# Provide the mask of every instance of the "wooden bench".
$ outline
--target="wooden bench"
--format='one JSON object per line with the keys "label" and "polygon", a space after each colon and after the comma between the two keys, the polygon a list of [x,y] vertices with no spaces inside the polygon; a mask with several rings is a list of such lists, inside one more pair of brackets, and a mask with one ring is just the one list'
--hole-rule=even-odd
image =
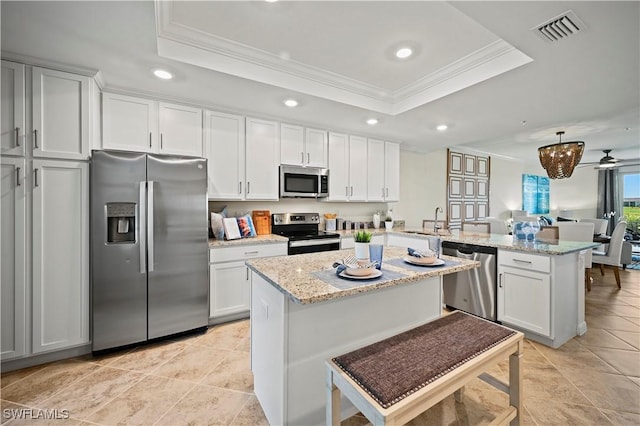
{"label": "wooden bench", "polygon": [[[461,402],[465,384],[477,377],[509,395],[509,407],[494,419],[492,424],[505,424],[518,425],[522,406],[522,388],[520,359],[523,353],[523,334],[494,323],[460,312],[455,312],[423,325],[327,361],[327,394],[326,419],[327,425],[340,425],[340,405],[341,392],[345,395],[373,425],[403,425],[453,393],[457,401]],[[509,356],[509,385],[485,373],[485,372]]]}

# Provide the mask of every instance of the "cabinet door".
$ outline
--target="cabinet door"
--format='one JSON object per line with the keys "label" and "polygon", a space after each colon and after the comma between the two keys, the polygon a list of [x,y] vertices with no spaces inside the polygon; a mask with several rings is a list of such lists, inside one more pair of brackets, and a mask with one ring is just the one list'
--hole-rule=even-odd
{"label": "cabinet door", "polygon": [[250,200],[277,200],[279,195],[278,187],[279,179],[278,170],[280,154],[279,137],[279,128],[276,122],[250,118],[246,118],[246,153],[245,174],[246,178],[245,199]]}
{"label": "cabinet door", "polygon": [[551,283],[549,274],[541,273],[515,268],[500,266],[498,270],[498,320],[547,337],[554,338],[551,334]]}
{"label": "cabinet door", "polygon": [[2,197],[0,202],[2,223],[1,246],[2,265],[1,272],[1,293],[0,297],[1,307],[0,311],[2,327],[1,335],[0,358],[4,360],[18,357],[25,354],[25,320],[27,313],[27,308],[25,296],[26,286],[26,228],[25,220],[26,216],[25,187],[25,160],[21,159],[3,157],[1,165],[1,185]]}
{"label": "cabinet door", "polygon": [[243,199],[244,185],[245,135],[244,117],[211,111],[205,111],[205,155],[208,160],[208,199],[237,200]]}
{"label": "cabinet door", "polygon": [[88,230],[89,180],[87,163],[49,160],[34,160],[32,176],[33,208],[33,230],[32,319],[32,348],[34,353],[69,347],[89,342],[89,291]]}
{"label": "cabinet door", "polygon": [[1,74],[1,92],[0,90],[1,104],[0,109],[2,112],[1,117],[1,154],[24,155],[25,131],[25,94],[24,65],[6,61],[2,61]]}
{"label": "cabinet door", "polygon": [[380,140],[372,139],[368,139],[367,144],[367,165],[368,169],[367,190],[367,201],[384,201],[385,197],[385,142]]}
{"label": "cabinet door", "polygon": [[313,129],[307,128],[305,138],[305,164],[309,166],[325,168],[327,167],[328,159],[328,149],[327,132],[323,130]]}
{"label": "cabinet door", "polygon": [[108,93],[102,93],[102,148],[107,149],[112,149],[141,152],[156,152],[158,132],[157,110],[155,101],[140,98]]}
{"label": "cabinet door", "polygon": [[328,201],[347,201],[349,194],[349,140],[346,134],[333,133],[329,133],[328,148],[329,186],[329,192]]}
{"label": "cabinet door", "polygon": [[367,142],[366,138],[357,136],[349,136],[349,201],[367,201]]}
{"label": "cabinet door", "polygon": [[248,312],[250,308],[250,294],[249,269],[245,266],[244,261],[210,264],[210,318],[218,317],[241,312]]}
{"label": "cabinet door", "polygon": [[160,142],[159,153],[191,156],[202,157],[203,151],[202,114],[201,109],[178,105],[163,103],[159,103],[159,122]]}
{"label": "cabinet door", "polygon": [[398,143],[385,142],[385,201],[389,202],[392,201],[399,201],[400,197],[400,148]]}
{"label": "cabinet door", "polygon": [[41,68],[33,67],[32,72],[32,87],[33,153],[34,157],[77,159],[89,159],[90,106],[89,97],[90,81],[88,77]]}
{"label": "cabinet door", "polygon": [[297,165],[302,165],[306,163],[306,156],[304,150],[304,128],[300,126],[285,124],[280,124],[280,139],[281,143],[280,156],[280,164]]}

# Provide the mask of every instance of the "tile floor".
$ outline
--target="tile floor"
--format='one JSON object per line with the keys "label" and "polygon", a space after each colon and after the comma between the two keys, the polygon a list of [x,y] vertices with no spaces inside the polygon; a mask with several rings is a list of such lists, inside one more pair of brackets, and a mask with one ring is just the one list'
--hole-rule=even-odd
{"label": "tile floor", "polygon": [[[183,425],[257,425],[268,424],[252,391],[252,377],[249,367],[249,321],[245,320],[210,328],[207,333],[123,351],[101,357],[87,356],[2,374],[1,383],[2,425]],[[622,271],[623,289],[618,291],[611,271],[607,270],[604,277],[595,269],[593,289],[586,297],[586,314],[589,331],[555,350],[533,342],[526,342],[524,362],[524,406],[522,425],[640,425],[640,271]],[[464,404],[455,403],[452,396],[412,421],[410,425],[468,425],[487,424],[507,403],[507,396],[476,379],[466,390]],[[66,420],[11,419],[12,409],[48,409]],[[366,419],[357,415],[342,423],[354,426],[366,424]],[[490,372],[506,380],[507,362]],[[43,412],[31,410],[32,417]]]}

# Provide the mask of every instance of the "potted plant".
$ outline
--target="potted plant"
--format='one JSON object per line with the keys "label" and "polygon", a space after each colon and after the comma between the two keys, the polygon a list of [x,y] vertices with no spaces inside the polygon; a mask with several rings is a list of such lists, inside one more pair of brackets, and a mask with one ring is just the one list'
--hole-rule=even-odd
{"label": "potted plant", "polygon": [[393,220],[391,216],[387,216],[385,219],[385,229],[388,230],[392,230],[393,226]]}
{"label": "potted plant", "polygon": [[355,257],[360,260],[361,259],[369,259],[369,245],[371,240],[372,234],[366,231],[358,231],[354,234],[355,246]]}

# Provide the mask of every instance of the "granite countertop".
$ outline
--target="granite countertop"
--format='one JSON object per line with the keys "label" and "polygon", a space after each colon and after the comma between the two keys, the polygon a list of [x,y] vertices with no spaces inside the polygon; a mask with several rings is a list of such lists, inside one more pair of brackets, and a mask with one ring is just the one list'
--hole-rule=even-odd
{"label": "granite countertop", "polygon": [[400,277],[385,281],[367,280],[360,281],[351,288],[345,289],[337,288],[318,278],[315,274],[324,271],[334,271],[332,264],[336,261],[354,253],[353,249],[257,259],[246,261],[247,266],[266,280],[282,293],[296,303],[303,304],[309,304],[321,302],[384,288],[418,281],[426,278],[453,273],[478,267],[480,262],[446,256],[442,256],[443,260],[458,262],[452,266],[410,268],[410,264],[405,268],[393,265],[388,262],[393,259],[400,259],[408,255],[405,248],[385,246],[383,256],[383,270],[404,274]]}
{"label": "granite countertop", "polygon": [[[562,255],[579,251],[586,249],[599,247],[600,243],[588,242],[579,242],[552,240],[545,241],[525,242],[518,240],[514,240],[514,236],[499,234],[488,234],[473,232],[452,231],[454,232],[440,237],[442,241],[460,242],[498,248],[508,250],[553,255]],[[435,236],[436,235],[421,228],[420,228],[389,231],[399,235],[422,239]]]}
{"label": "granite countertop", "polygon": [[212,238],[209,239],[209,248],[213,248],[225,246],[234,246],[247,245],[258,244],[281,243],[288,243],[288,238],[279,235],[271,234],[266,235],[259,235],[255,237],[247,238],[243,238],[232,240],[220,240]]}
{"label": "granite countertop", "polygon": [[370,233],[374,236],[381,235],[386,235],[386,231],[383,227],[378,229],[372,228],[354,230],[354,229],[349,230],[345,230],[327,231],[325,232],[329,232],[339,234],[342,238],[349,237],[353,237],[354,234],[359,231],[366,231]]}

